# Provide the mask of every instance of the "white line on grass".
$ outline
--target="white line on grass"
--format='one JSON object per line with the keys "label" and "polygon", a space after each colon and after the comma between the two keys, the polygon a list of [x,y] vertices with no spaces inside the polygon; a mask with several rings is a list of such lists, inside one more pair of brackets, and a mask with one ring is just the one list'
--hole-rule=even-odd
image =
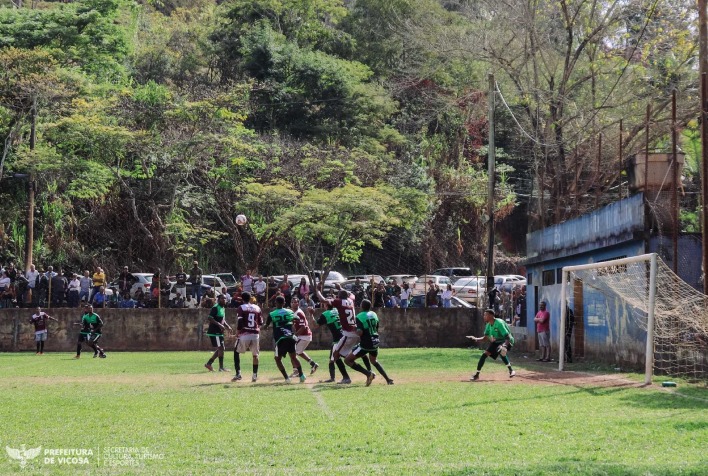
{"label": "white line on grass", "polygon": [[310,391],[313,393],[318,404],[324,413],[330,420],[334,420],[334,414],[326,403],[324,399],[319,390],[312,386]]}

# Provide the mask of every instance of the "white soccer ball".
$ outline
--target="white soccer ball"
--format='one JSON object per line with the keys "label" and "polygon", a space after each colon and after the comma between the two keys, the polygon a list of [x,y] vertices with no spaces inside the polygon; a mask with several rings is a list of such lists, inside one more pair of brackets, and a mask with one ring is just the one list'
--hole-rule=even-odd
{"label": "white soccer ball", "polygon": [[236,218],[236,224],[240,226],[242,226],[246,224],[247,223],[247,219],[245,215],[241,214],[238,214]]}

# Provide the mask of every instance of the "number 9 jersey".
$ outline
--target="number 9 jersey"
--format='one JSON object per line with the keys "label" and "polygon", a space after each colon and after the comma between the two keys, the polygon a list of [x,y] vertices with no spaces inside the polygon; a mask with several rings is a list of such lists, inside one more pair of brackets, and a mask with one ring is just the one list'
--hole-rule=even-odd
{"label": "number 9 jersey", "polygon": [[254,304],[247,303],[238,307],[236,312],[237,316],[237,335],[240,336],[248,334],[254,334],[258,335],[260,331],[260,326],[263,325],[263,321],[260,307]]}

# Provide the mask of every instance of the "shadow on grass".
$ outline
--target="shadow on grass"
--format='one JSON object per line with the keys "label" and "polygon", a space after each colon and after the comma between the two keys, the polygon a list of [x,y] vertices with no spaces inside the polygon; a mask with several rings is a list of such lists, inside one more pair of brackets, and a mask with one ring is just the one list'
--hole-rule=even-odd
{"label": "shadow on grass", "polygon": [[539,465],[516,467],[512,465],[505,465],[491,469],[471,465],[467,468],[444,471],[438,473],[446,476],[481,475],[499,476],[506,475],[524,476],[531,475],[536,476],[557,475],[610,476],[644,476],[650,474],[659,474],[668,476],[675,475],[705,475],[705,468],[697,464],[692,466],[670,467],[665,466],[657,467],[649,467],[640,465],[630,466],[625,464],[603,463],[573,460],[575,461],[561,462]]}
{"label": "shadow on grass", "polygon": [[[627,405],[638,407],[642,407],[655,410],[681,409],[696,410],[708,410],[708,391],[706,398],[702,398],[677,392],[650,391],[648,392],[630,394],[623,398]],[[704,427],[708,425],[708,423],[704,423]]]}

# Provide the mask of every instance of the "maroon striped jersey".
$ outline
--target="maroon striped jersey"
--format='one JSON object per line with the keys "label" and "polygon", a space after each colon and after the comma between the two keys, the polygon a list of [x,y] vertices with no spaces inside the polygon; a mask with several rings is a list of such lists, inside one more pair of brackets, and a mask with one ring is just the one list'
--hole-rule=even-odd
{"label": "maroon striped jersey", "polygon": [[333,306],[337,309],[342,327],[342,332],[356,333],[356,315],[354,301],[350,299],[343,299],[337,298],[332,301]]}
{"label": "maroon striped jersey", "polygon": [[259,334],[260,326],[263,325],[263,321],[260,307],[254,304],[246,303],[248,304],[243,304],[237,307],[237,335],[252,334]]}

